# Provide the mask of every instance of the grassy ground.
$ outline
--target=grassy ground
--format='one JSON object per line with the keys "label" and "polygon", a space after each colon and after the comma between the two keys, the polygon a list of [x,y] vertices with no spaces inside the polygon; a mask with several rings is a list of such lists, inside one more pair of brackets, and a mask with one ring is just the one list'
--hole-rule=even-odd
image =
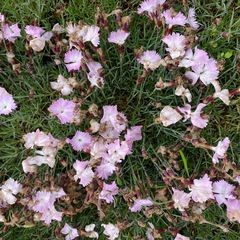
{"label": "grassy ground", "polygon": [[[154,86],[160,76],[166,80],[171,80],[177,73],[173,71],[169,72],[161,68],[149,76],[140,87],[135,88],[135,81],[141,70],[134,59],[133,49],[143,46],[147,49],[155,49],[159,52],[163,53],[162,35],[143,17],[139,17],[134,13],[140,1],[136,0],[123,0],[119,1],[111,0],[71,0],[67,1],[59,0],[51,0],[47,1],[39,0],[0,0],[0,9],[11,22],[19,22],[22,26],[37,19],[42,26],[50,27],[57,22],[63,24],[70,20],[74,21],[83,20],[88,23],[93,23],[96,6],[101,6],[105,11],[109,12],[117,6],[133,16],[133,21],[131,27],[131,36],[126,46],[125,53],[122,63],[118,59],[115,46],[101,42],[108,61],[105,67],[105,76],[106,84],[103,90],[95,90],[87,99],[86,106],[95,103],[101,107],[107,104],[117,104],[119,109],[124,112],[132,124],[142,124],[144,136],[143,143],[139,143],[131,156],[124,162],[122,176],[117,180],[120,187],[137,185],[141,183],[150,190],[162,187],[162,169],[169,165],[168,160],[163,158],[156,153],[156,149],[161,145],[168,145],[182,143],[182,136],[187,124],[183,123],[170,128],[165,128],[160,125],[153,125],[154,119],[159,113],[155,103],[176,106],[181,103],[180,99],[173,94],[173,90],[155,91]],[[56,119],[49,116],[47,109],[53,99],[57,99],[59,94],[51,90],[49,82],[55,80],[59,73],[69,76],[63,66],[55,67],[49,52],[41,53],[34,56],[34,69],[33,74],[29,74],[26,65],[27,59],[24,55],[24,39],[17,40],[16,55],[22,66],[22,72],[18,77],[13,73],[5,58],[5,49],[0,49],[0,82],[8,91],[14,95],[18,106],[18,111],[7,117],[0,117],[0,179],[7,175],[20,180],[24,177],[21,164],[27,155],[21,142],[22,135],[38,128],[50,133],[59,138],[73,134],[77,128],[70,126],[62,126]],[[213,1],[205,0],[196,0],[189,4],[195,6],[201,27],[198,34],[200,47],[207,50],[215,59],[225,59],[225,67],[220,76],[220,81],[223,86],[229,89],[234,89],[240,84],[239,77],[240,51],[239,37],[240,33],[240,1],[231,1],[217,0]],[[201,134],[210,143],[214,145],[225,136],[229,136],[232,142],[230,152],[231,158],[239,164],[240,145],[240,99],[235,97],[228,108],[220,102],[208,107],[206,112],[211,113],[209,125]],[[226,234],[214,226],[186,223],[177,224],[182,233],[194,239],[234,240],[239,239],[239,227],[234,224],[230,225],[232,230]],[[123,232],[120,239],[133,239],[133,236],[145,236],[145,232],[138,226],[137,221],[148,222],[141,214],[130,214],[124,201],[118,197],[116,207],[112,207],[106,220],[113,222],[120,217],[122,219],[126,218],[133,224],[131,228]],[[14,228],[2,233],[0,228],[0,235],[4,240],[55,239],[54,229],[59,224],[55,223],[49,228],[39,225],[30,229]],[[190,175],[200,175],[211,166],[211,160],[207,152],[196,149],[188,144],[183,144],[182,149],[188,161]],[[88,209],[84,214],[78,215],[69,221],[75,226],[82,226],[96,221],[96,209]],[[207,220],[217,223],[228,223],[223,209],[216,207],[212,207],[205,212]],[[197,104],[199,100],[209,95],[212,90],[207,90],[196,87],[193,91],[195,95],[193,105]],[[81,156],[65,149],[58,156],[58,160],[63,158],[71,163]],[[163,215],[150,219],[156,228],[167,227],[168,223]],[[141,147],[145,148],[149,156],[146,161],[141,157]],[[59,163],[50,174],[56,174],[62,170]],[[179,157],[179,161],[182,168],[179,174],[186,177],[186,173]],[[151,189],[146,180],[147,176],[151,178],[154,183]],[[180,0],[175,2],[177,8],[181,9],[182,4]],[[222,38],[222,32],[228,32],[230,37]],[[172,239],[172,236],[165,235],[163,239]],[[33,98],[29,97],[30,90],[34,92]],[[220,23],[216,25],[216,19],[221,19]],[[175,217],[179,218],[177,212]],[[55,9],[59,9],[58,14]],[[79,75],[79,80],[83,77]],[[47,170],[43,167],[43,172]]]}

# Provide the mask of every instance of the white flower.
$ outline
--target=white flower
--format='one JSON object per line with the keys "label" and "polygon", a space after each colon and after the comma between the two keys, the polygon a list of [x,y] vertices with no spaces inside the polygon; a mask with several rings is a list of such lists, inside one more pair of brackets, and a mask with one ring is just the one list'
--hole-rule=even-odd
{"label": "white flower", "polygon": [[104,228],[105,229],[103,233],[107,236],[109,240],[113,240],[117,238],[118,238],[119,234],[119,228],[117,226],[110,223],[108,224],[102,224],[102,225]]}
{"label": "white flower", "polygon": [[170,125],[174,124],[182,119],[181,113],[180,115],[176,110],[169,106],[165,106],[160,113],[160,119],[163,125],[164,126],[166,127]]}
{"label": "white flower", "polygon": [[34,51],[39,52],[43,50],[45,46],[45,38],[41,37],[37,37],[39,38],[35,38],[31,40],[30,41],[30,46]]}

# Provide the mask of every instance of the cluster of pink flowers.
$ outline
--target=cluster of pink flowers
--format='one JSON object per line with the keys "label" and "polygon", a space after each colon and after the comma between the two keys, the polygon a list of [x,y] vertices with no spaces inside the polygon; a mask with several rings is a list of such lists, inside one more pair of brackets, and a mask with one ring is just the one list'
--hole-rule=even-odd
{"label": "cluster of pink flowers", "polygon": [[[127,120],[125,116],[117,110],[117,106],[103,106],[103,116],[99,123],[94,121],[95,127],[94,135],[98,132],[99,136],[92,135],[87,132],[77,131],[73,137],[65,141],[70,144],[75,151],[88,153],[90,156],[90,160],[76,161],[73,166],[76,172],[74,177],[75,181],[80,180],[80,184],[85,187],[91,183],[95,177],[106,180],[118,169],[118,165],[125,159],[127,155],[131,154],[134,140],[135,141],[141,140],[141,126],[135,126],[130,129],[126,129]],[[98,199],[102,199],[109,203],[113,202],[113,198],[118,192],[118,188],[115,182],[108,184],[103,182],[103,188]],[[126,130],[127,130],[123,140],[120,139],[120,134]]]}
{"label": "cluster of pink flowers", "polygon": [[[199,49],[196,45],[196,36],[193,40],[186,32],[174,32],[174,27],[189,28],[192,33],[199,28],[194,9],[190,8],[187,14],[177,12],[167,4],[166,0],[144,0],[138,8],[138,14],[147,16],[159,28],[165,25],[162,41],[166,51],[165,56],[161,55],[154,50],[136,50],[136,61],[143,66],[143,71],[136,81],[139,85],[152,72],[162,67],[184,71],[184,75],[175,81],[163,82],[161,78],[155,88],[159,90],[169,87],[176,87],[174,94],[182,98],[184,105],[173,107],[168,105],[163,107],[156,122],[160,123],[165,127],[175,124],[181,120],[191,122],[192,127],[187,131],[198,132],[189,141],[193,146],[213,151],[212,162],[214,171],[220,166],[227,162],[227,151],[231,142],[227,136],[218,142],[216,146],[211,146],[197,138],[200,130],[206,128],[210,118],[205,113],[212,101],[218,98],[225,104],[229,106],[231,94],[228,89],[222,89],[218,80],[220,69],[219,64],[205,50]],[[130,213],[142,212],[146,215],[158,208],[156,203],[159,199],[141,197],[141,193],[129,191],[129,196],[123,196],[119,187],[112,177],[120,172],[121,163],[133,152],[134,142],[142,140],[142,126],[135,126],[129,127],[127,117],[114,105],[105,105],[103,109],[102,118],[97,108],[90,122],[90,128],[83,130],[78,129],[75,134],[60,140],[38,129],[23,136],[24,147],[34,154],[22,161],[23,172],[30,176],[35,176],[38,167],[44,164],[52,168],[56,165],[55,160],[58,152],[67,145],[71,147],[75,153],[83,153],[84,158],[76,157],[71,168],[66,174],[69,184],[75,186],[86,193],[86,197],[83,207],[90,202],[95,204],[101,213],[101,204],[107,207],[114,202],[117,195],[122,195],[128,204]],[[108,42],[116,44],[121,61],[123,55],[124,45],[129,37],[130,16],[122,17],[122,10],[116,10],[109,14],[103,14],[96,17],[98,25],[88,25],[82,22],[75,24],[69,22],[65,29],[56,23],[50,32],[36,24],[25,27],[27,53],[32,65],[33,61],[32,54],[43,51],[47,42],[55,57],[56,65],[63,63],[70,77],[65,77],[60,73],[55,81],[50,82],[51,88],[64,96],[68,96],[68,100],[61,97],[53,101],[48,108],[51,116],[57,117],[61,124],[74,124],[79,126],[84,117],[80,106],[84,100],[71,96],[77,88],[82,90],[83,86],[77,79],[78,72],[84,72],[90,84],[86,93],[80,92],[84,97],[91,91],[93,87],[102,88],[105,84],[103,73],[106,60],[100,45],[101,26],[109,30],[108,17],[115,14],[117,26],[117,31],[109,31]],[[240,224],[240,202],[236,185],[240,183],[240,176],[216,176],[210,171],[200,178],[188,179],[176,177],[180,182],[179,186],[169,184],[171,194],[167,193],[172,199],[170,208],[178,209],[185,219],[192,213],[201,214],[208,204],[215,203],[226,208],[226,215],[231,222],[236,221]],[[4,215],[9,205],[20,204],[33,213],[33,222],[41,221],[48,225],[53,221],[62,222],[64,214],[71,215],[70,211],[55,207],[59,200],[65,201],[66,205],[76,203],[76,199],[72,200],[67,188],[54,187],[54,180],[50,181],[50,187],[37,186],[29,193],[29,188],[10,178],[0,186],[0,222],[7,222]],[[21,31],[17,24],[12,24],[5,22],[5,17],[0,14],[0,41],[8,40],[7,58],[15,72],[19,73],[20,64],[16,62],[13,52],[13,44],[21,35]],[[95,230],[95,224],[88,225],[80,231],[66,223],[59,232],[68,240],[76,239],[81,236],[98,239],[99,235]],[[188,87],[196,84],[200,84],[205,87],[213,85],[215,91],[212,96],[200,101],[196,106],[191,106],[192,95]],[[4,88],[0,87],[0,115],[8,115],[17,107],[13,98]],[[104,229],[103,234],[110,240],[119,239],[121,224],[100,224]],[[155,239],[156,230],[152,223],[148,222],[149,226],[146,233],[147,239],[151,240]],[[173,231],[172,235],[178,240],[189,240],[190,238]],[[68,40],[60,38],[62,33],[67,33]],[[169,177],[176,175],[169,170]],[[17,196],[22,196],[18,202]],[[64,58],[59,60],[63,54]]]}
{"label": "cluster of pink flowers", "polygon": [[210,200],[215,200],[219,205],[224,204],[227,208],[227,215],[230,221],[238,221],[240,224],[240,210],[239,208],[240,204],[240,200],[236,198],[235,186],[231,184],[224,180],[216,181],[212,182],[206,173],[202,178],[198,179],[194,179],[193,184],[189,188],[190,192],[188,193],[182,190],[178,190],[173,188],[173,192],[172,199],[174,203],[175,208],[182,212],[189,208],[189,204],[191,200],[196,203],[203,204]]}

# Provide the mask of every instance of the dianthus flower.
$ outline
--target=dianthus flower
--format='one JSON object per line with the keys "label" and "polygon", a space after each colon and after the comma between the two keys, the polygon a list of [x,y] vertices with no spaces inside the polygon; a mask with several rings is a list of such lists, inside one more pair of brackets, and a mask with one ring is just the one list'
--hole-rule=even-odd
{"label": "dianthus flower", "polygon": [[41,36],[45,31],[42,27],[30,25],[27,25],[25,28],[25,32],[29,35],[35,38],[37,38]]}
{"label": "dianthus flower", "polygon": [[60,91],[62,94],[62,95],[66,96],[72,93],[73,91],[73,87],[70,83],[70,81],[60,74],[57,79],[58,80],[54,82],[50,82],[51,88],[54,90]]}
{"label": "dianthus flower", "polygon": [[58,117],[58,118],[62,124],[71,123],[73,123],[74,117],[74,112],[76,105],[77,104],[72,101],[63,99],[64,98],[60,98],[52,103],[49,108],[48,107],[49,112]]}
{"label": "dianthus flower", "polygon": [[97,240],[99,236],[97,232],[95,231],[94,230],[96,225],[94,224],[88,224],[90,225],[86,225],[85,228],[86,236],[89,238],[97,238]]}
{"label": "dianthus flower", "polygon": [[14,43],[17,38],[20,37],[21,37],[21,31],[19,27],[18,28],[18,24],[8,25],[10,24],[4,24],[2,29],[3,37],[10,42]]}
{"label": "dianthus flower", "polygon": [[84,43],[85,42],[91,42],[95,47],[99,47],[98,46],[100,42],[99,32],[100,28],[97,26],[91,25],[93,26],[83,26],[83,27],[79,32],[79,36],[81,36]]}
{"label": "dianthus flower", "polygon": [[176,88],[175,93],[175,95],[183,97],[186,97],[189,103],[190,102],[192,101],[192,96],[190,91],[188,91],[190,90],[185,88],[181,85],[180,85]]}
{"label": "dianthus flower", "polygon": [[68,72],[75,71],[79,71],[81,66],[82,59],[83,57],[81,52],[76,49],[72,49],[74,50],[71,50],[65,53],[64,61],[67,68]]}
{"label": "dianthus flower", "polygon": [[101,88],[104,84],[104,80],[102,76],[101,75],[101,71],[103,70],[102,65],[98,62],[94,61],[90,61],[92,62],[87,63],[87,68],[88,66],[89,72],[87,74],[88,79],[90,82],[92,87],[97,86],[95,87]]}
{"label": "dianthus flower", "polygon": [[105,125],[105,129],[104,131],[100,133],[104,138],[118,138],[120,133],[127,128],[126,127],[127,120],[124,114],[123,114],[119,112],[118,113],[117,106],[104,106],[103,109],[103,116],[100,122],[100,123]]}
{"label": "dianthus flower", "polygon": [[193,85],[200,79],[201,82],[205,85],[207,85],[211,83],[217,79],[218,77],[219,71],[217,66],[217,62],[213,59],[211,58],[209,58],[204,61],[201,61],[203,60],[194,63],[191,67],[192,71],[187,71],[185,74],[186,78],[190,79],[191,80]]}
{"label": "dianthus flower", "polygon": [[197,29],[199,28],[199,24],[196,19],[195,14],[195,10],[193,8],[189,8],[188,16],[187,18],[187,22],[193,29]]}
{"label": "dianthus flower", "polygon": [[187,20],[187,19],[184,15],[184,14],[180,12],[175,15],[173,15],[171,10],[169,9],[167,10],[165,10],[162,14],[162,15],[165,19],[165,23],[170,26],[168,27],[171,28],[173,27],[171,26],[184,26],[186,24]]}
{"label": "dianthus flower", "polygon": [[182,119],[181,113],[180,115],[176,110],[169,106],[166,106],[161,110],[160,115],[160,120],[163,125],[164,126],[166,127],[170,125],[174,124]]}
{"label": "dianthus flower", "polygon": [[14,204],[17,200],[18,199],[14,196],[16,195],[20,192],[22,191],[22,185],[13,179],[11,178],[9,178],[0,188],[0,208],[2,204],[4,207],[6,204],[10,204],[10,205]]}
{"label": "dianthus flower", "polygon": [[152,200],[149,198],[145,198],[147,199],[137,199],[135,200],[133,205],[130,209],[131,212],[137,212],[141,211],[143,207],[145,207],[152,206],[153,204]]}
{"label": "dianthus flower", "polygon": [[91,162],[87,161],[82,161],[76,160],[76,161],[73,165],[74,170],[75,168],[76,174],[75,176],[74,174],[74,179],[76,182],[79,178],[80,180],[80,184],[85,187],[86,186],[91,183],[94,177],[94,172],[92,170],[91,166],[88,164]]}
{"label": "dianthus flower", "polygon": [[173,192],[172,199],[174,202],[174,207],[180,211],[184,211],[184,209],[189,207],[189,203],[191,199],[191,194],[187,193],[183,192],[185,191],[181,191],[177,189],[172,188]]}
{"label": "dianthus flower", "polygon": [[225,138],[221,141],[219,141],[217,146],[215,147],[213,147],[213,151],[215,152],[213,156],[212,160],[214,164],[219,163],[219,159],[223,159],[227,151],[230,144],[230,141],[228,137]]}
{"label": "dianthus flower", "polygon": [[225,203],[227,207],[227,216],[230,221],[238,221],[236,222],[240,223],[240,200],[236,199],[232,200],[229,200]]}
{"label": "dianthus flower", "polygon": [[210,199],[214,199],[214,197],[212,187],[212,183],[210,180],[210,179],[206,173],[202,178],[198,179],[194,179],[194,181],[193,186],[192,184],[190,188],[191,192],[191,196],[194,202],[204,203],[205,202]]}
{"label": "dianthus flower", "polygon": [[112,203],[114,200],[114,196],[118,194],[118,188],[115,182],[115,181],[110,184],[104,183],[103,184],[103,188],[99,195],[99,199],[105,200],[108,203]]}
{"label": "dianthus flower", "polygon": [[164,4],[166,0],[146,0],[141,3],[139,8],[138,9],[138,14],[143,14],[141,13],[147,12],[150,16],[151,14],[156,12],[159,6]]}
{"label": "dianthus flower", "polygon": [[40,219],[41,220],[45,222],[48,226],[50,224],[52,220],[61,221],[63,213],[56,210],[54,204],[57,199],[62,197],[66,195],[62,188],[58,191],[54,192],[49,192],[45,190],[36,192],[36,193],[33,197],[33,205],[29,207],[34,211],[41,214]]}
{"label": "dianthus flower", "polygon": [[157,52],[153,50],[151,51],[147,50],[149,51],[145,51],[137,60],[138,62],[144,66],[144,69],[149,70],[154,70],[158,68],[160,66],[161,62],[161,58],[159,54],[157,54]]}
{"label": "dianthus flower", "polygon": [[199,65],[199,63],[203,63],[209,59],[208,54],[206,51],[199,49],[197,47],[194,49],[194,53],[192,49],[188,49],[185,53],[184,57],[181,61],[180,60],[179,67],[183,67],[187,68],[191,67],[195,65]]}
{"label": "dianthus flower", "polygon": [[78,232],[76,228],[72,228],[69,224],[65,223],[64,227],[61,229],[61,233],[65,235],[66,235],[65,238],[65,240],[72,240],[78,237],[79,236]]}
{"label": "dianthus flower", "polygon": [[102,160],[100,165],[98,167],[97,165],[96,171],[97,177],[98,177],[105,180],[113,174],[116,169],[116,168],[115,164],[106,160]]}
{"label": "dianthus flower", "polygon": [[50,137],[50,136],[43,132],[38,129],[34,132],[31,132],[24,135],[23,138],[23,139],[25,143],[24,145],[26,149],[31,149],[35,146],[40,147],[45,147],[50,145],[51,138]]}
{"label": "dianthus flower", "polygon": [[236,187],[231,184],[230,184],[224,180],[220,180],[213,183],[213,192],[216,200],[219,205],[223,204],[224,202],[225,204],[228,199],[235,199],[235,198],[232,194],[235,188]]}
{"label": "dianthus flower", "polygon": [[67,139],[67,142],[72,145],[73,149],[76,151],[85,151],[85,152],[89,150],[92,142],[92,138],[90,134],[86,132],[78,131],[77,131],[73,137],[72,139]]}
{"label": "dianthus flower", "polygon": [[207,126],[208,120],[209,119],[206,119],[202,118],[201,113],[202,115],[202,110],[206,105],[207,104],[199,103],[195,111],[193,113],[191,110],[191,106],[188,104],[187,104],[183,107],[178,107],[178,109],[184,116],[184,121],[191,119],[193,126],[200,128],[205,128]]}
{"label": "dianthus flower", "polygon": [[108,38],[108,40],[110,43],[114,43],[121,46],[122,45],[123,45],[130,34],[130,33],[125,31],[121,29],[119,29],[115,32],[111,32]]}
{"label": "dianthus flower", "polygon": [[12,95],[8,93],[5,89],[5,88],[0,87],[0,115],[9,115],[12,111],[16,109],[16,107],[17,107]]}
{"label": "dianthus flower", "polygon": [[213,95],[214,100],[216,98],[218,98],[224,102],[222,103],[226,103],[224,104],[229,105],[230,103],[230,94],[228,89],[221,89],[219,82],[215,80],[216,81],[213,81],[211,82],[215,89],[215,93]]}
{"label": "dianthus flower", "polygon": [[50,167],[53,168],[55,164],[55,158],[58,150],[54,147],[43,147],[42,150],[38,150],[34,153],[38,154],[35,156],[29,157],[22,162],[23,171],[26,173],[31,172],[36,172],[37,168],[36,166],[41,166],[42,164],[46,164]]}
{"label": "dianthus flower", "polygon": [[100,225],[104,227],[104,231],[103,234],[107,236],[109,240],[113,240],[118,238],[119,236],[119,232],[120,232],[118,227],[117,226],[110,223],[106,224],[102,224]]}
{"label": "dianthus flower", "polygon": [[185,53],[186,41],[186,37],[178,33],[173,33],[169,35],[168,35],[163,38],[163,42],[169,46],[166,49],[169,53],[172,59],[178,58],[179,57],[183,57]]}

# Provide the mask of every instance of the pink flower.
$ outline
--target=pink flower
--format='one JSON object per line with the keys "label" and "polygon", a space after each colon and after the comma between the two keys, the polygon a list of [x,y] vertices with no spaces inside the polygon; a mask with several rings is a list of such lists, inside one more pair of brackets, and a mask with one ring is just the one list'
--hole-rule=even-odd
{"label": "pink flower", "polygon": [[119,29],[115,32],[111,32],[108,38],[108,40],[110,43],[114,43],[118,45],[123,45],[130,34],[130,33],[125,31],[121,29]]}
{"label": "pink flower", "polygon": [[32,172],[36,172],[37,168],[36,166],[41,166],[42,164],[46,164],[50,167],[53,168],[55,164],[55,158],[58,150],[54,147],[43,147],[42,150],[37,150],[35,153],[38,155],[31,157],[29,157],[22,162],[22,166],[25,173]]}
{"label": "pink flower", "polygon": [[186,41],[186,37],[178,33],[173,33],[170,35],[168,35],[163,38],[163,42],[168,45],[168,48],[165,49],[170,53],[171,58],[174,59],[179,57],[183,57],[185,53]]}
{"label": "pink flower", "polygon": [[84,43],[85,42],[89,42],[89,41],[96,47],[98,46],[100,42],[99,33],[100,28],[97,26],[91,25],[93,26],[85,26],[80,30],[79,34],[82,38]]}
{"label": "pink flower", "polygon": [[115,182],[115,181],[110,184],[103,183],[103,188],[99,195],[99,199],[103,199],[104,200],[108,203],[112,203],[114,200],[114,196],[118,194],[118,190],[119,190]]}
{"label": "pink flower", "polygon": [[67,68],[68,72],[75,71],[76,71],[80,70],[82,58],[83,58],[82,53],[76,49],[72,49],[74,50],[71,50],[65,53],[64,61]]}
{"label": "pink flower", "polygon": [[205,202],[210,199],[214,199],[213,191],[212,187],[212,183],[210,180],[210,179],[206,173],[202,178],[198,179],[194,179],[194,183],[190,188],[191,192],[191,196],[194,202],[204,203]]}
{"label": "pink flower", "polygon": [[41,214],[40,220],[44,221],[48,226],[50,224],[52,220],[61,221],[63,213],[56,210],[54,204],[57,199],[62,197],[66,195],[62,188],[59,191],[55,192],[42,191],[38,191],[33,197],[33,206],[30,207],[32,210],[36,212]]}
{"label": "pink flower", "polygon": [[190,238],[182,235],[181,234],[177,234],[174,240],[190,240]]}
{"label": "pink flower", "polygon": [[104,84],[104,80],[101,76],[101,71],[103,70],[102,65],[98,62],[94,61],[90,61],[92,62],[87,63],[87,68],[88,66],[89,72],[87,74],[88,79],[90,82],[92,87],[97,86],[95,87],[101,88]]}
{"label": "pink flower", "polygon": [[72,240],[78,237],[79,236],[78,231],[76,228],[72,228],[69,224],[65,223],[64,227],[61,229],[61,233],[65,235],[66,235],[65,240]]}
{"label": "pink flower", "polygon": [[104,143],[103,139],[98,139],[98,141],[95,141],[92,145],[90,149],[91,158],[96,160],[100,158],[102,158],[103,155],[107,153],[107,150],[105,142]]}
{"label": "pink flower", "polygon": [[73,101],[62,99],[64,98],[60,98],[52,103],[48,109],[49,112],[58,117],[58,118],[62,124],[71,123],[73,122],[74,118],[74,111],[76,107],[76,103],[73,102]]}
{"label": "pink flower", "polygon": [[27,25],[25,28],[25,32],[29,35],[35,38],[37,38],[41,36],[45,31],[43,28],[36,26],[31,25]]}
{"label": "pink flower", "polygon": [[134,126],[129,129],[127,129],[127,133],[125,135],[125,139],[127,142],[131,142],[138,141],[142,140],[142,127],[144,126],[140,125],[138,126]]}
{"label": "pink flower", "polygon": [[152,206],[153,204],[152,200],[149,198],[145,199],[137,199],[135,200],[133,205],[130,209],[131,212],[137,212],[141,211],[143,207],[145,207]]}
{"label": "pink flower", "polygon": [[43,147],[42,150],[37,150],[35,153],[39,155],[33,158],[37,159],[35,164],[39,166],[43,164],[47,164],[49,167],[53,168],[55,163],[55,158],[58,150],[54,147]]}
{"label": "pink flower", "polygon": [[81,161],[77,160],[73,165],[74,170],[75,168],[76,174],[74,177],[74,179],[76,182],[79,178],[80,180],[80,184],[84,186],[84,187],[90,184],[92,181],[94,177],[94,173],[89,165],[90,162],[88,161]]}
{"label": "pink flower", "polygon": [[213,183],[213,191],[215,198],[219,205],[223,204],[221,203],[227,203],[225,202],[229,199],[235,199],[235,198],[232,194],[235,188],[236,187],[231,184],[230,184],[224,180],[220,180]]}
{"label": "pink flower", "polygon": [[181,113],[180,115],[176,110],[169,106],[166,106],[161,110],[160,115],[160,119],[164,127],[166,127],[170,125],[174,124],[182,119]]}
{"label": "pink flower", "polygon": [[22,191],[22,185],[13,179],[11,178],[9,178],[0,188],[0,207],[1,209],[1,205],[9,204],[11,205],[16,203],[17,199],[15,196],[16,195],[20,192]]}
{"label": "pink flower", "polygon": [[198,29],[199,27],[199,25],[196,19],[195,15],[195,11],[192,7],[191,9],[190,7],[187,19],[187,23],[194,29]]}
{"label": "pink flower", "polygon": [[217,66],[217,62],[213,59],[211,58],[209,58],[204,61],[200,60],[202,61],[197,62],[191,67],[193,71],[189,71],[185,73],[186,78],[192,80],[192,84],[194,85],[197,81],[199,78],[203,83],[203,84],[207,85],[211,83],[217,79],[218,77],[219,71]]}
{"label": "pink flower", "polygon": [[21,37],[21,31],[19,27],[18,28],[18,24],[8,25],[10,24],[4,24],[2,29],[3,35],[4,38],[9,41],[13,43],[14,43],[17,38],[20,37]]}
{"label": "pink flower", "polygon": [[149,70],[154,70],[158,68],[160,66],[161,62],[161,58],[159,54],[154,50],[150,51],[148,50],[144,52],[137,60],[140,64],[143,64],[144,68],[144,69],[148,70],[151,69]]}
{"label": "pink flower", "polygon": [[106,159],[110,162],[114,164],[116,163],[120,163],[125,158],[129,151],[129,148],[127,143],[123,141],[121,143],[119,139],[118,139],[111,143],[106,145],[107,149],[108,155],[104,155],[103,157],[107,157],[104,159]]}
{"label": "pink flower", "polygon": [[219,163],[219,159],[223,159],[224,158],[227,151],[229,147],[230,143],[230,141],[228,137],[225,138],[221,141],[219,141],[217,146],[213,148],[214,153],[215,152],[213,156],[212,160],[214,164]]}
{"label": "pink flower", "polygon": [[159,6],[164,4],[166,0],[146,0],[141,3],[139,8],[138,9],[138,14],[143,14],[141,13],[147,12],[149,14],[156,12]]}
{"label": "pink flower", "polygon": [[108,224],[102,224],[100,225],[104,227],[104,231],[103,234],[107,236],[109,240],[113,240],[119,237],[119,228],[117,226],[110,223]]}
{"label": "pink flower", "polygon": [[185,191],[181,191],[177,189],[172,188],[173,192],[172,198],[174,202],[174,207],[180,211],[184,211],[184,209],[189,207],[189,203],[191,199],[191,194],[187,193],[183,192]]}
{"label": "pink flower", "polygon": [[230,98],[230,94],[228,89],[224,89],[222,90],[218,81],[214,80],[216,81],[213,81],[211,82],[215,89],[215,92],[213,96],[214,98],[218,98],[223,101],[226,105],[229,105],[230,101],[229,96]]}
{"label": "pink flower", "polygon": [[232,200],[229,200],[225,203],[227,207],[227,216],[231,222],[234,221],[238,221],[236,222],[240,223],[240,200],[236,199]]}
{"label": "pink flower", "polygon": [[115,164],[107,161],[108,160],[103,160],[99,166],[97,166],[96,171],[97,177],[101,178],[102,179],[107,180],[109,176],[111,176],[114,172],[116,169],[115,165],[113,165]]}
{"label": "pink flower", "polygon": [[72,145],[73,149],[76,151],[85,151],[85,152],[89,150],[92,142],[92,138],[90,134],[86,132],[78,131],[77,131],[73,137],[72,139],[68,139],[67,142]]}
{"label": "pink flower", "polygon": [[12,111],[16,109],[16,107],[17,107],[12,95],[7,92],[5,88],[0,87],[0,115],[9,115]]}
{"label": "pink flower", "polygon": [[180,61],[179,66],[180,67],[184,67],[186,68],[191,67],[200,63],[204,63],[204,62],[208,61],[209,58],[207,52],[203,50],[199,49],[196,47],[194,50],[194,54],[192,49],[188,49],[185,54],[183,59]]}
{"label": "pink flower", "polygon": [[125,135],[125,140],[128,145],[129,150],[128,154],[132,153],[131,152],[134,141],[138,141],[142,140],[142,131],[141,133],[142,126],[135,126],[128,129],[127,128],[127,133]]}
{"label": "pink flower", "polygon": [[187,20],[187,19],[184,15],[184,14],[180,12],[174,16],[172,15],[172,11],[169,9],[165,11],[162,14],[162,15],[165,19],[165,23],[170,26],[168,27],[170,28],[175,25],[176,26],[184,26],[186,24]]}
{"label": "pink flower", "polygon": [[208,120],[201,117],[202,111],[202,110],[206,105],[207,104],[199,103],[195,111],[193,113],[191,110],[191,106],[188,104],[185,105],[185,107],[178,107],[178,109],[184,116],[184,121],[188,120],[190,117],[192,124],[196,127],[201,128],[205,128],[207,126]]}
{"label": "pink flower", "polygon": [[49,135],[46,134],[38,129],[34,132],[32,132],[25,134],[23,137],[23,141],[24,139],[25,145],[24,143],[25,148],[30,149],[31,147],[31,149],[35,146],[40,147],[49,146],[50,144],[50,140]]}
{"label": "pink flower", "polygon": [[124,114],[123,114],[119,112],[118,113],[117,106],[104,106],[103,109],[103,116],[100,122],[101,124],[105,124],[106,125],[105,132],[101,132],[100,134],[105,138],[118,138],[119,135],[124,129],[125,131],[127,120]]}

